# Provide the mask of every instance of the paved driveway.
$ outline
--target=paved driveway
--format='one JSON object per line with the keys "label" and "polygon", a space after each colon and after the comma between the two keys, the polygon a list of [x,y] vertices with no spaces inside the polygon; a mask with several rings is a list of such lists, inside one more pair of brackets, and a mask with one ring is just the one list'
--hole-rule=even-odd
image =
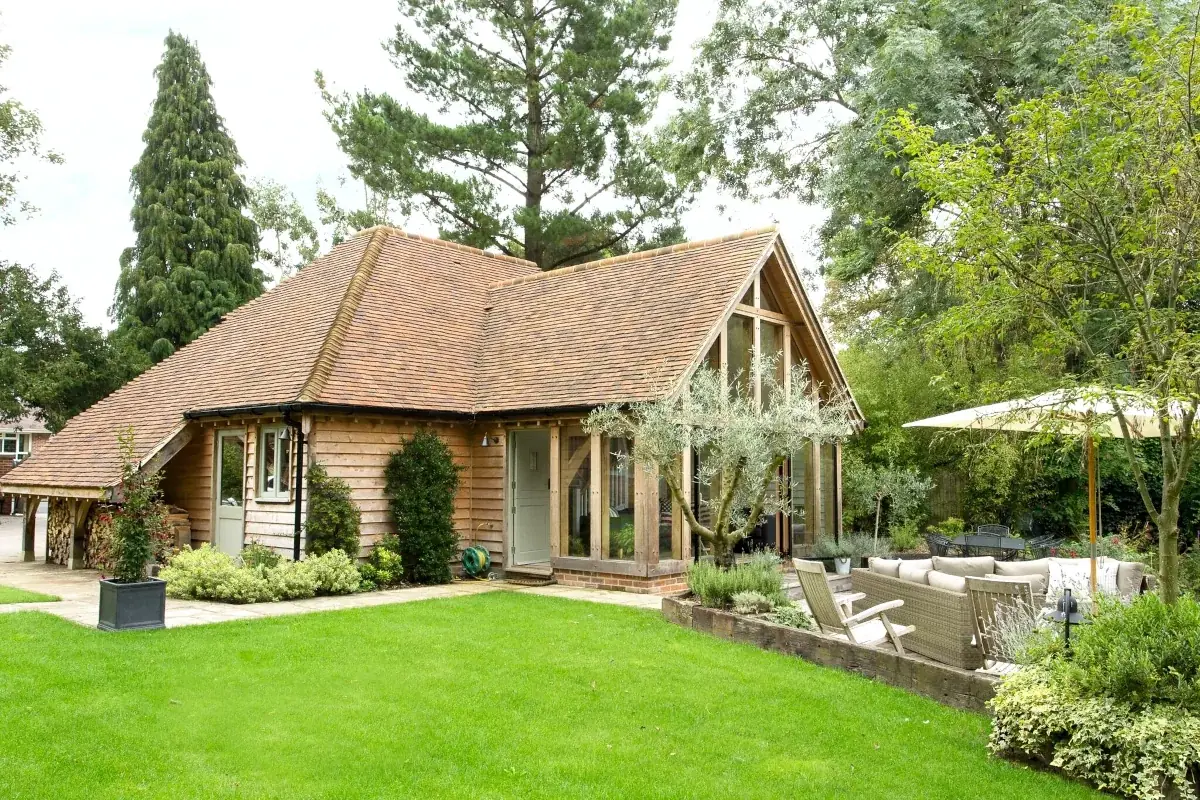
{"label": "paved driveway", "polygon": [[[23,515],[16,516],[0,515],[0,562],[16,560],[20,560],[22,556],[22,527],[24,519]],[[35,541],[35,550],[40,560],[45,558],[46,528],[45,503],[42,503],[42,514],[38,516],[37,521]]]}

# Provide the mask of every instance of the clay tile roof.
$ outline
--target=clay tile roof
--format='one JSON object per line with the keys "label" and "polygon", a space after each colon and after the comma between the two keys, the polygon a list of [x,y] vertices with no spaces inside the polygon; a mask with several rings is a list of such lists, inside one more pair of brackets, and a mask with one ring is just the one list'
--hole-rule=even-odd
{"label": "clay tile roof", "polygon": [[650,398],[676,385],[726,311],[731,308],[778,240],[773,228],[607,259],[545,273],[530,262],[384,227],[365,230],[259,298],[234,311],[204,335],[81,414],[3,480],[6,486],[105,488],[119,479],[116,432],[132,424],[138,458],[146,458],[188,424],[188,416],[278,410],[283,406],[348,407],[471,414],[585,406]]}

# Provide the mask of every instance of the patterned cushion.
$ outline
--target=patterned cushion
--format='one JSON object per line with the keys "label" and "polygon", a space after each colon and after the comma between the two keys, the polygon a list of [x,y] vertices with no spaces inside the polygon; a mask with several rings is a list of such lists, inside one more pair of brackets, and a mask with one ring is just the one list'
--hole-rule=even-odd
{"label": "patterned cushion", "polygon": [[965,593],[967,590],[965,577],[948,573],[940,572],[935,570],[928,573],[927,580],[929,586],[958,593]]}
{"label": "patterned cushion", "polygon": [[[1056,603],[1066,588],[1071,589],[1073,598],[1080,601],[1089,601],[1091,596],[1090,587],[1090,559],[1065,559],[1051,558],[1048,565],[1049,579],[1046,593],[1048,602]],[[1103,559],[1098,559],[1098,572]]]}
{"label": "patterned cushion", "polygon": [[880,574],[892,577],[898,577],[898,572],[902,562],[902,559],[888,559],[873,557],[869,559],[869,567],[870,571]]}
{"label": "patterned cushion", "polygon": [[993,556],[969,557],[949,557],[933,556],[933,568],[938,571],[961,576],[985,577],[994,574],[996,561]]}

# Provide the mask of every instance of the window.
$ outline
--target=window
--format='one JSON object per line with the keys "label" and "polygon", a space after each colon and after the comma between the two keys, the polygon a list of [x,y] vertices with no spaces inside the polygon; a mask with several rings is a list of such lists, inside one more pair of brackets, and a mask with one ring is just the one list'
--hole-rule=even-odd
{"label": "window", "polygon": [[0,456],[12,456],[14,461],[20,461],[30,455],[32,435],[15,432],[0,433]]}
{"label": "window", "polygon": [[822,525],[823,533],[828,537],[833,538],[838,534],[837,503],[837,496],[838,492],[836,464],[836,445],[832,444],[822,445],[820,450],[821,472],[821,493]]}
{"label": "window", "polygon": [[258,469],[258,498],[269,500],[290,500],[291,435],[286,425],[262,428],[259,438]]}
{"label": "window", "polygon": [[764,408],[770,408],[775,398],[775,393],[783,391],[785,378],[784,371],[784,358],[783,351],[785,331],[783,326],[763,320],[760,324],[760,341],[762,357],[770,364],[770,372],[774,378],[773,382],[764,381],[762,391],[762,400]]}
{"label": "window", "polygon": [[602,507],[608,509],[602,521],[603,558],[618,560],[630,560],[634,559],[635,529],[634,505],[635,499],[634,477],[636,468],[632,461],[632,440],[622,437],[605,437],[602,441],[605,455],[605,470]]}
{"label": "window", "polygon": [[791,508],[790,522],[793,552],[800,552],[800,548],[812,543],[807,522],[808,510],[807,504],[809,465],[812,449],[810,444],[806,444],[802,449],[792,454],[790,461],[789,485],[791,496],[790,500]]}
{"label": "window", "polygon": [[754,319],[736,314],[730,317],[726,331],[728,340],[727,351],[727,374],[731,391],[741,394],[746,397],[753,397],[753,371]]}
{"label": "window", "polygon": [[660,560],[673,559],[678,559],[682,557],[682,512],[677,509],[665,479],[660,476],[658,480],[658,520],[659,554]]}
{"label": "window", "polygon": [[759,307],[764,310],[778,313],[782,313],[782,308],[770,286],[768,281],[765,276],[760,276],[760,302]]}
{"label": "window", "polygon": [[591,553],[591,437],[578,426],[565,428],[561,437],[561,477],[562,495],[561,500],[565,545],[561,551],[566,555],[576,557],[589,557]]}

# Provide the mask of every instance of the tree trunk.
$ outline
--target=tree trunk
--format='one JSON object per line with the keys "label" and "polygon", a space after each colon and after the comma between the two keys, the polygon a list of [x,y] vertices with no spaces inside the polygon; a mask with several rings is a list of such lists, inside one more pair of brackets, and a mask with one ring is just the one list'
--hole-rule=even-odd
{"label": "tree trunk", "polygon": [[874,547],[875,555],[879,555],[878,550],[878,544],[880,525],[882,501],[882,495],[876,495],[876,511],[874,531]]}
{"label": "tree trunk", "polygon": [[1178,543],[1178,534],[1179,495],[1173,493],[1164,495],[1158,526],[1159,548],[1159,595],[1165,603],[1173,605],[1179,598],[1178,569],[1179,560]]}
{"label": "tree trunk", "polygon": [[728,570],[734,566],[735,560],[733,548],[729,543],[727,538],[719,536],[713,540],[713,549],[714,561],[718,567]]}
{"label": "tree trunk", "polygon": [[537,46],[535,32],[538,26],[532,0],[524,0],[524,25],[527,117],[526,136],[527,157],[525,195],[525,209],[529,213],[524,228],[524,257],[544,268],[545,245],[542,240],[541,217],[541,203],[544,192],[545,176],[542,154],[543,144],[542,100],[538,75]]}

